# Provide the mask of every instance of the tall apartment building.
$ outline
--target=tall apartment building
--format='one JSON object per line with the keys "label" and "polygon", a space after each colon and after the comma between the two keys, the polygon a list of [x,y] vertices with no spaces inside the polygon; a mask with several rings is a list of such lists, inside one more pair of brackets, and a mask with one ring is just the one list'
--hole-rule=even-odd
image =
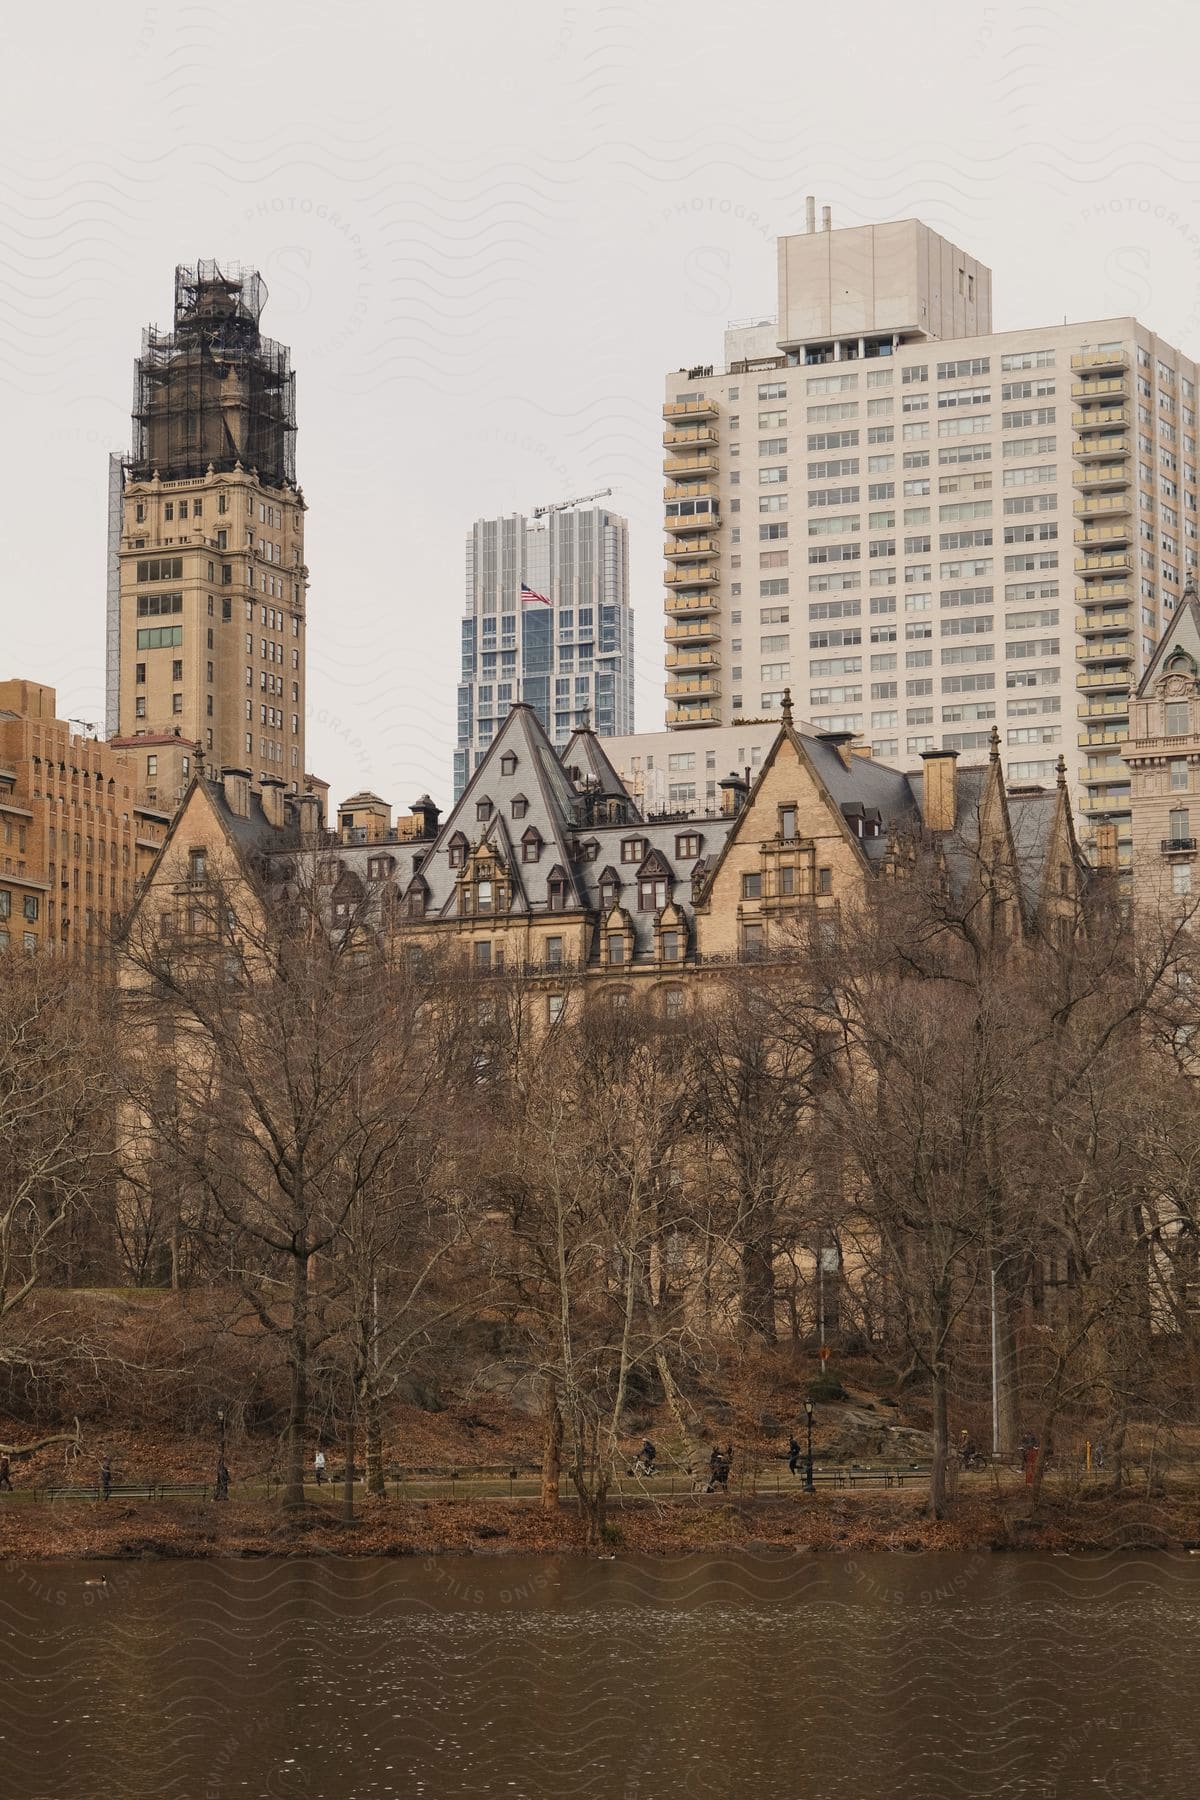
{"label": "tall apartment building", "polygon": [[956,748],[966,763],[984,760],[993,723],[1001,731],[1010,783],[1048,784],[1063,753],[1086,837],[1100,821],[1115,827],[1122,862],[1130,857],[1129,776],[1119,750],[1128,728],[1129,692],[1147,666],[1197,558],[1197,365],[1131,317],[993,332],[990,270],[916,220],[842,230],[816,229],[810,202],[808,231],[778,240],[778,315],[727,330],[724,368],[694,367],[668,377],[664,410],[668,726],[677,731],[777,713],[785,684],[814,730],[860,733],[878,758],[910,764],[928,748]]}
{"label": "tall apartment building", "polygon": [[132,450],[122,467],[110,467],[107,732],[129,744],[145,739],[147,785],[178,799],[180,760],[199,749],[212,765],[243,768],[253,780],[297,794],[303,786],[305,734],[305,640],[307,573],[304,554],[304,501],[295,479],[295,388],[288,350],[260,334],[266,290],[258,273],[205,262],[176,269],[173,330],[145,329],[136,366]]}
{"label": "tall apartment building", "polygon": [[458,697],[458,742],[454,760],[454,794],[459,797],[514,702],[530,704],[556,747],[564,747],[576,729],[587,724],[601,737],[633,731],[633,619],[629,598],[628,528],[625,519],[607,509],[562,507],[531,519],[519,514],[475,522],[466,540],[466,603],[462,631],[462,669]]}
{"label": "tall apartment building", "polygon": [[56,717],[56,690],[40,683],[17,679],[0,681],[0,950],[48,951],[94,964],[102,961],[112,935],[165,836],[170,815],[139,791],[139,765],[134,755],[73,731],[70,722]]}

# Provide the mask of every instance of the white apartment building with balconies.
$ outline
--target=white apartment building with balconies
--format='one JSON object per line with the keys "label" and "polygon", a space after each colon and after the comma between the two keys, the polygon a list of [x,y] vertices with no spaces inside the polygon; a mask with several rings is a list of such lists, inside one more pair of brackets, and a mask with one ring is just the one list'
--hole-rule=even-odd
{"label": "white apartment building with balconies", "polygon": [[1085,838],[1098,821],[1115,824],[1122,861],[1129,859],[1129,777],[1119,749],[1127,734],[1130,691],[1146,668],[1197,561],[1197,365],[1131,317],[993,332],[990,271],[917,220],[834,231],[815,229],[810,206],[809,231],[779,240],[779,315],[727,330],[724,367],[697,366],[668,376],[664,408],[668,726],[675,732],[775,714],[786,686],[814,731],[853,731],[879,759],[907,767],[929,748],[956,748],[967,763],[986,759],[992,726],[999,728],[1011,785],[1048,785],[1063,754]]}

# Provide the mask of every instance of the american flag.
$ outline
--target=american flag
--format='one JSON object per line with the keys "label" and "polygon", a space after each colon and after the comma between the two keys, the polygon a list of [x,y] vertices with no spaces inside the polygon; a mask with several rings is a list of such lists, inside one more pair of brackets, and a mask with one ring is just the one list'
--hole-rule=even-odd
{"label": "american flag", "polygon": [[540,603],[548,606],[552,604],[550,598],[530,587],[522,581],[521,586],[521,600],[522,604]]}

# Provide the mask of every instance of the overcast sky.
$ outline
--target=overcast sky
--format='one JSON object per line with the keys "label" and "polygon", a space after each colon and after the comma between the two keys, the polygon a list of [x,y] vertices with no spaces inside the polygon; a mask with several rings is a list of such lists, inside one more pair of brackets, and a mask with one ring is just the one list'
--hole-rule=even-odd
{"label": "overcast sky", "polygon": [[215,256],[259,266],[271,290],[263,328],[291,346],[298,377],[298,471],[310,509],[309,766],[330,780],[335,798],[368,784],[404,808],[424,789],[449,799],[465,531],[472,519],[610,487],[632,530],[640,730],[662,726],[660,404],[665,370],[719,356],[726,321],[775,311],[773,236],[803,227],[805,194],[832,205],[835,226],[917,215],[993,267],[995,328],[1129,312],[1200,357],[1200,11],[1184,3],[1009,5],[685,0],[687,4],[368,4],[366,0],[214,0],[176,5],[67,3],[5,8],[0,209],[1,671],[55,683],[63,714],[103,720],[107,452],[128,446],[133,361],[144,322],[170,323],[174,263]]}

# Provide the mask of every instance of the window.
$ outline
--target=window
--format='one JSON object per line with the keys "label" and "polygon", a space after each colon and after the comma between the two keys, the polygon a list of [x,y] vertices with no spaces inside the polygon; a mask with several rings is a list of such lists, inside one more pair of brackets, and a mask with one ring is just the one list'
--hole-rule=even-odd
{"label": "window", "polygon": [[699,835],[694,833],[676,835],[675,846],[675,854],[678,861],[692,861],[698,858],[700,854],[701,843]]}
{"label": "window", "polygon": [[1172,865],[1172,892],[1174,896],[1179,897],[1190,895],[1192,888],[1192,871],[1190,863],[1183,862]]}
{"label": "window", "polygon": [[26,921],[32,923],[37,921],[39,913],[39,901],[37,896],[29,895],[23,898],[23,916]]}
{"label": "window", "polygon": [[785,805],[780,808],[780,836],[787,841],[791,841],[796,837],[797,817],[797,808],[793,805]]}
{"label": "window", "polygon": [[667,905],[667,882],[664,877],[640,877],[638,884],[638,910],[659,912]]}
{"label": "window", "polygon": [[182,646],[182,626],[176,626],[138,628],[135,648],[139,650],[154,648]]}
{"label": "window", "polygon": [[545,947],[545,966],[552,968],[562,967],[563,962],[563,939],[560,935],[548,936],[544,941]]}
{"label": "window", "polygon": [[1187,762],[1181,758],[1175,758],[1169,763],[1170,787],[1171,791],[1187,791],[1189,784],[1189,772]]}
{"label": "window", "polygon": [[552,1025],[556,1023],[562,1018],[565,1004],[565,997],[561,994],[547,995],[547,1022]]}
{"label": "window", "polygon": [[832,893],[832,869],[828,867],[819,867],[817,871],[817,893],[827,895]]}
{"label": "window", "polygon": [[762,873],[743,873],[741,883],[741,894],[743,900],[756,900],[762,897]]}
{"label": "window", "polygon": [[741,939],[742,957],[751,961],[763,956],[765,935],[763,925],[747,923],[742,926]]}
{"label": "window", "polygon": [[621,848],[621,859],[623,863],[640,863],[646,855],[646,848],[644,840],[637,838],[630,838],[622,841]]}
{"label": "window", "polygon": [[607,941],[607,961],[610,966],[625,964],[625,942],[624,935],[618,931],[609,934]]}
{"label": "window", "polygon": [[1167,736],[1182,736],[1187,734],[1189,729],[1189,703],[1185,701],[1166,702],[1165,711],[1165,731]]}
{"label": "window", "polygon": [[477,971],[488,971],[493,967],[492,954],[492,946],[490,942],[477,942],[474,946],[474,965]]}
{"label": "window", "polygon": [[1190,822],[1190,813],[1188,809],[1183,807],[1174,807],[1169,814],[1169,836],[1171,843],[1191,843]]}

